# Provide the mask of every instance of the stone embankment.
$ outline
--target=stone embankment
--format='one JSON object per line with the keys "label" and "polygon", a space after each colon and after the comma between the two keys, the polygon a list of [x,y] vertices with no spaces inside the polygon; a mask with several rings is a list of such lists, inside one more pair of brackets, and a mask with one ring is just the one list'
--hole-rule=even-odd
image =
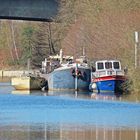
{"label": "stone embankment", "polygon": [[34,72],[36,71],[30,70],[31,71],[23,70],[16,70],[18,71],[14,70],[16,71],[6,70],[0,70],[0,77],[17,77],[31,73],[32,74],[36,73]]}

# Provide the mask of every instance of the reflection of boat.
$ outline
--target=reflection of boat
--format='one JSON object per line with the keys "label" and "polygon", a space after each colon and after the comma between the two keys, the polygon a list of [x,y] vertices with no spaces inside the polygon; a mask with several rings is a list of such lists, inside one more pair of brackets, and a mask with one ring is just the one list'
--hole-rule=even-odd
{"label": "reflection of boat", "polygon": [[122,93],[124,89],[123,84],[125,83],[126,79],[125,74],[124,76],[124,72],[125,71],[121,70],[121,66],[120,61],[116,60],[103,60],[101,61],[97,61],[95,64],[95,68],[92,73],[92,81],[90,85],[90,89],[94,92],[101,93],[107,92],[108,93]]}
{"label": "reflection of boat", "polygon": [[44,92],[43,92],[40,90],[41,91],[37,90],[12,90],[12,94],[24,95],[28,95],[41,96],[46,96],[48,94]]}
{"label": "reflection of boat", "polygon": [[45,81],[45,79],[41,77],[37,76],[35,76],[29,75],[31,76],[27,76],[15,77],[11,79],[11,83],[13,87],[17,90],[34,90],[41,89]]}
{"label": "reflection of boat", "polygon": [[71,98],[75,98],[79,99],[77,98],[86,99],[91,99],[91,96],[89,92],[85,91],[73,91],[75,90],[71,91],[73,90],[66,90],[68,91],[63,90],[65,91],[59,90],[61,91],[57,90],[56,91],[52,90],[49,90],[51,91],[47,91],[46,95],[49,96],[55,96],[59,97],[59,96]]}
{"label": "reflection of boat", "polygon": [[28,94],[26,95],[31,94],[31,91],[29,90],[14,90],[13,89],[12,94],[24,94],[22,95]]}

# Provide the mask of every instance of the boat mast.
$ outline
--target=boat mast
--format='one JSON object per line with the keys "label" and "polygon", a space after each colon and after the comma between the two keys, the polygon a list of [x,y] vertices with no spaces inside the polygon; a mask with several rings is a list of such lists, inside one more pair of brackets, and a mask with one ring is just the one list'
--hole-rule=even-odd
{"label": "boat mast", "polygon": [[61,48],[60,50],[60,64],[62,64],[63,58],[63,52]]}
{"label": "boat mast", "polygon": [[76,62],[75,73],[76,73],[75,78],[75,91],[78,91],[78,79],[77,74],[78,68],[78,64]]}
{"label": "boat mast", "polygon": [[27,63],[27,68],[29,74],[30,66],[30,58],[28,58]]}
{"label": "boat mast", "polygon": [[85,55],[85,47],[83,47],[83,53],[82,51],[84,57]]}

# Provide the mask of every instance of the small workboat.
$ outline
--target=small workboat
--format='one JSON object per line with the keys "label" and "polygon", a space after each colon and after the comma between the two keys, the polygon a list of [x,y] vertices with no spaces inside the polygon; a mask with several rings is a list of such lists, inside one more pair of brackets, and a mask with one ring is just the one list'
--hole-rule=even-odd
{"label": "small workboat", "polygon": [[124,70],[122,70],[120,61],[116,60],[101,60],[103,61],[98,61],[95,63],[95,67],[93,67],[92,71],[91,82],[90,87],[89,85],[90,90],[96,93],[113,93],[123,93],[124,91],[124,86],[123,88],[125,81],[126,83],[127,78],[126,78]]}
{"label": "small workboat", "polygon": [[11,80],[11,85],[17,90],[37,90],[41,89],[44,85],[46,80],[44,79],[46,78],[42,78],[42,77],[30,74],[29,75],[25,75],[20,77],[13,77]]}
{"label": "small workboat", "polygon": [[54,69],[54,71],[49,74],[48,79],[48,86],[49,90],[75,90],[88,91],[89,89],[90,80],[91,74],[91,70],[87,65],[75,63],[71,63],[73,64],[69,64],[63,65],[60,67],[56,69]]}
{"label": "small workboat", "polygon": [[60,51],[60,55],[53,56],[49,56],[49,58],[42,62],[42,70],[43,74],[42,75],[48,82],[48,89],[52,91],[67,90],[67,91],[71,90],[76,91],[80,90],[85,91],[89,91],[89,85],[91,81],[91,68],[88,66],[87,61],[85,56],[80,56],[78,59],[74,60],[73,61],[73,56],[69,56],[63,55],[62,50],[62,48]]}

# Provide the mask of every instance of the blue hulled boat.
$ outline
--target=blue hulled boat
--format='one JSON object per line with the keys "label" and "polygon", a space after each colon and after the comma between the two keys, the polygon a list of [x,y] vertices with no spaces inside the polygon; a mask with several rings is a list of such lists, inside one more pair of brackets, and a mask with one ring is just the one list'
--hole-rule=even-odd
{"label": "blue hulled boat", "polygon": [[60,50],[60,55],[50,56],[49,58],[42,62],[42,72],[44,73],[43,77],[45,77],[47,81],[48,90],[76,90],[76,91],[80,90],[89,91],[89,85],[91,81],[91,70],[87,63],[86,57],[84,56],[82,56],[74,61],[76,62],[74,64],[73,56],[67,56],[62,54],[62,50]]}
{"label": "blue hulled boat", "polygon": [[92,78],[90,86],[89,85],[90,90],[91,90],[96,93],[113,93],[123,93],[124,91],[124,83],[126,82],[126,78],[124,72],[125,71],[121,69],[121,65],[120,61],[116,60],[104,60],[100,61],[97,61],[95,64],[95,68],[93,70],[92,74]]}
{"label": "blue hulled boat", "polygon": [[49,90],[82,90],[86,91],[89,90],[89,86],[91,79],[91,69],[86,65],[88,64],[81,64],[74,63],[70,64],[60,65],[62,66],[54,70],[54,71],[49,74],[48,79],[48,86]]}

